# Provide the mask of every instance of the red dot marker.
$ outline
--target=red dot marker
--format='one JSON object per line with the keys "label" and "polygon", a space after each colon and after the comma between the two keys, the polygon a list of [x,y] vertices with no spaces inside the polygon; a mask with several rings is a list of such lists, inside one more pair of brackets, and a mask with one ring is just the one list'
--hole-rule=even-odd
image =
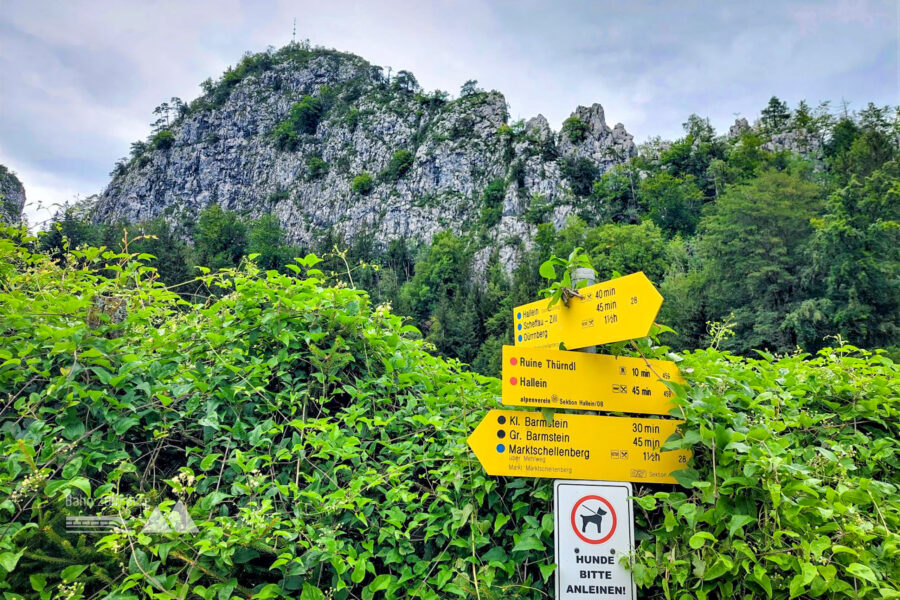
{"label": "red dot marker", "polygon": [[512,377],[511,379],[510,377],[510,382],[512,385],[516,385],[517,383],[517,379],[516,377]]}
{"label": "red dot marker", "polygon": [[513,357],[513,358],[510,359],[510,364],[514,366],[517,364],[517,359]]}

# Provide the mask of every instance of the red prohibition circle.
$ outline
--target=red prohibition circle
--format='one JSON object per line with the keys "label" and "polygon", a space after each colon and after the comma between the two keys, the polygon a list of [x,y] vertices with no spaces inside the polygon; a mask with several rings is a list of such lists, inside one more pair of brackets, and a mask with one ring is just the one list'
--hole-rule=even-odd
{"label": "red prohibition circle", "polygon": [[[570,520],[573,530],[581,540],[589,544],[601,544],[609,540],[615,532],[617,525],[617,518],[616,513],[613,507],[605,498],[595,495],[589,495],[582,498],[576,502],[572,510]],[[580,532],[576,524],[576,514],[579,507],[587,500],[597,500],[606,505],[612,518],[612,525],[608,534],[604,537],[598,540],[593,540],[586,537]]]}

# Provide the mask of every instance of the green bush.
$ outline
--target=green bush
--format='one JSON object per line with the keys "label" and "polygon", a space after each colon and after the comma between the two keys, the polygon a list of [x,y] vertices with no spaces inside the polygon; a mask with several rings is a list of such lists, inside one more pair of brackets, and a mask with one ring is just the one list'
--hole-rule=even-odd
{"label": "green bush", "polygon": [[[203,305],[190,305],[162,286],[138,257],[89,247],[61,262],[31,251],[36,242],[21,231],[0,230],[0,386],[8,395],[0,421],[0,583],[10,598],[90,597],[283,598],[516,598],[544,600],[553,593],[551,480],[486,477],[464,440],[500,396],[499,381],[469,373],[460,363],[433,357],[415,329],[356,289],[325,287],[312,255],[296,261],[294,278],[253,266],[200,276],[198,283],[223,294]],[[637,548],[630,566],[643,598],[896,598],[900,517],[898,462],[900,371],[890,359],[842,346],[811,356],[740,358],[714,349],[686,354],[680,366],[690,386],[675,389],[685,434],[666,443],[694,450],[689,470],[677,473],[682,486],[635,486]],[[167,510],[182,499],[198,531],[190,535],[140,533],[155,505]],[[67,533],[66,518],[96,514],[122,518],[117,530],[102,537]],[[432,274],[457,272],[440,251]],[[642,352],[663,356],[643,339]],[[714,345],[728,331],[713,327]],[[484,353],[496,356],[498,339]]]}
{"label": "green bush", "polygon": [[395,182],[406,174],[412,166],[414,162],[414,154],[410,151],[405,149],[401,149],[394,152],[388,165],[380,176],[386,181]]}
{"label": "green bush", "polygon": [[306,165],[306,178],[310,181],[318,179],[325,176],[329,169],[328,163],[318,156],[312,155],[307,158]]}
{"label": "green bush", "polygon": [[253,256],[253,262],[262,269],[283,269],[285,264],[292,263],[293,257],[300,254],[288,254],[295,249],[285,244],[285,233],[277,217],[273,214],[266,214],[248,223],[247,248],[249,254]]}
{"label": "green bush", "polygon": [[353,178],[351,185],[351,189],[355,193],[365,196],[371,193],[374,188],[374,179],[368,172],[362,172]]}
{"label": "green bush", "polygon": [[344,123],[351,131],[355,131],[360,119],[360,113],[359,109],[355,108],[350,108],[344,118]]}
{"label": "green bush", "polygon": [[664,449],[693,447],[693,467],[678,477],[685,489],[655,491],[636,500],[642,514],[638,527],[649,534],[636,553],[634,572],[637,585],[656,591],[643,597],[695,598],[869,598],[898,596],[900,509],[897,442],[900,429],[900,369],[887,358],[849,347],[823,349],[815,358],[802,355],[779,358],[763,353],[759,360],[743,359],[713,350],[688,354],[682,366],[691,384],[678,403],[687,422],[684,437],[667,443]]}
{"label": "green bush", "polygon": [[[191,598],[238,596],[246,598],[363,598],[403,596],[434,599],[475,594],[475,589],[522,590],[518,597],[539,599],[548,571],[546,551],[550,518],[535,520],[527,510],[529,501],[545,513],[550,501],[547,485],[520,480],[508,485],[485,476],[472,462],[464,440],[499,391],[498,384],[429,354],[415,329],[382,308],[374,308],[363,291],[323,287],[313,256],[292,265],[301,278],[251,269],[201,277],[201,283],[228,293],[209,305],[189,306],[153,281],[152,271],[126,256],[90,249],[76,255],[83,267],[64,270],[46,257],[29,253],[27,240],[0,239],[0,387],[18,394],[4,416],[0,447],[6,460],[0,474],[0,581],[6,592],[37,600],[44,589],[57,596],[74,583],[78,599],[101,593],[135,598],[133,588],[183,590]],[[155,505],[168,509],[183,499],[199,531],[191,535],[139,533]],[[105,537],[68,535],[65,517],[101,513],[122,516],[122,527]],[[100,298],[123,308],[110,316],[98,308]],[[97,270],[110,266],[113,279],[102,278]],[[113,502],[127,496],[134,504]]]}
{"label": "green bush", "polygon": [[587,123],[579,117],[574,115],[564,120],[562,127],[562,133],[573,143],[579,143],[585,139],[589,130],[589,127]]}
{"label": "green bush", "polygon": [[499,223],[502,217],[503,203],[506,192],[506,183],[504,179],[494,179],[486,188],[482,196],[482,206],[480,216],[480,224],[485,227],[493,227]]}
{"label": "green bush", "polygon": [[174,133],[170,130],[164,129],[154,134],[151,140],[151,144],[154,149],[161,150],[166,150],[170,148],[174,145],[175,137]]}
{"label": "green bush", "polygon": [[324,114],[324,104],[320,98],[306,95],[299,102],[292,105],[287,119],[277,124],[270,135],[279,149],[286,150],[293,150],[298,147],[301,135],[314,135],[321,119]]}
{"label": "green bush", "polygon": [[523,189],[525,186],[525,179],[527,174],[524,160],[520,159],[512,163],[509,170],[509,181],[515,181],[518,188]]}
{"label": "green bush", "polygon": [[523,217],[526,222],[532,225],[537,225],[545,222],[548,216],[552,213],[553,207],[544,195],[536,193],[531,196],[529,206]]}
{"label": "green bush", "polygon": [[195,100],[188,108],[188,112],[194,112],[222,106],[229,96],[233,88],[250,75],[258,75],[272,69],[276,62],[275,56],[270,52],[266,52],[254,54],[248,52],[243,55],[241,61],[234,67],[229,67],[223,74],[219,81],[214,82],[210,79],[205,80],[201,85],[204,92],[204,96]]}
{"label": "green bush", "polygon": [[287,189],[279,186],[276,190],[269,194],[266,200],[271,203],[277,203],[287,199],[290,197],[290,191]]}
{"label": "green bush", "polygon": [[653,222],[670,235],[680,234],[689,236],[694,234],[700,219],[700,213],[704,199],[703,194],[697,186],[693,176],[688,175],[683,179],[674,177],[664,172],[645,178],[639,185],[639,198],[648,208],[648,215]]}
{"label": "green bush", "polygon": [[562,161],[561,169],[562,173],[569,181],[573,193],[582,197],[590,195],[594,183],[601,175],[600,171],[596,164],[591,160],[585,157],[579,157],[577,158],[568,158]]}
{"label": "green bush", "polygon": [[245,253],[247,244],[247,225],[236,212],[224,210],[217,204],[213,204],[200,212],[197,219],[194,235],[194,248],[195,260],[194,264],[215,269],[230,268],[238,265]]}

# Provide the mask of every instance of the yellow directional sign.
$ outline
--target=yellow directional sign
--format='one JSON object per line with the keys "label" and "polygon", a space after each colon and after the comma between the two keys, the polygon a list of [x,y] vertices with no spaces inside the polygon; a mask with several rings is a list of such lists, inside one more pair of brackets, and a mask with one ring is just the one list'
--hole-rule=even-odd
{"label": "yellow directional sign", "polygon": [[662,381],[684,382],[674,362],[649,359],[613,356],[540,348],[523,348],[503,346],[502,403],[508,406],[523,406],[668,415],[674,407],[671,401],[673,393]]}
{"label": "yellow directional sign", "polygon": [[541,413],[510,410],[490,410],[485,418],[468,438],[467,442],[489,475],[646,482],[651,483],[677,483],[670,473],[686,467],[691,452],[683,450],[660,452],[661,446],[683,421],[667,419],[648,419],[569,414],[556,414],[553,421],[547,421]]}
{"label": "yellow directional sign", "polygon": [[664,299],[641,271],[577,290],[584,298],[571,298],[567,306],[559,302],[548,309],[549,300],[541,300],[517,307],[513,312],[516,346],[531,347],[557,347],[561,341],[570,349],[574,349],[643,337],[648,334]]}

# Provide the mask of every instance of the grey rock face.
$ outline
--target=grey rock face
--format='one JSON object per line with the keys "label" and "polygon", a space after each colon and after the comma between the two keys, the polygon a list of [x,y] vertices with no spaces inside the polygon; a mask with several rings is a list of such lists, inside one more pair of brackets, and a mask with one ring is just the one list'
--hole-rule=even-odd
{"label": "grey rock face", "polygon": [[[777,152],[785,150],[812,158],[821,158],[824,141],[822,135],[816,135],[804,129],[795,129],[771,134],[764,134],[769,136],[769,140],[762,145],[763,149],[772,152]],[[729,129],[727,139],[734,139],[749,131],[761,132],[761,126],[757,123],[755,128],[751,126],[745,118],[738,118]]]}
{"label": "grey rock face", "polygon": [[824,144],[824,139],[820,136],[814,135],[803,129],[797,129],[773,134],[768,142],[762,145],[763,149],[773,152],[777,152],[785,150],[813,158],[822,158],[822,152]]}
{"label": "grey rock face", "polygon": [[578,118],[587,125],[587,133],[581,141],[573,141],[561,131],[558,137],[561,153],[565,156],[585,157],[594,161],[605,170],[614,165],[627,160],[636,154],[636,147],[631,136],[620,122],[611,129],[606,125],[603,107],[596,103],[589,107],[578,106],[571,116]]}
{"label": "grey rock face", "polygon": [[[503,180],[507,188],[500,220],[491,229],[494,239],[530,238],[534,228],[521,218],[533,194],[541,194],[562,213],[576,201],[562,175],[559,162],[569,157],[587,157],[604,170],[635,155],[634,142],[621,124],[608,128],[600,104],[574,111],[588,123],[588,134],[577,144],[552,131],[543,115],[522,124],[509,124],[505,98],[499,92],[479,93],[449,102],[389,83],[361,58],[346,55],[323,54],[301,64],[290,60],[274,64],[268,71],[242,78],[220,104],[192,110],[171,127],[175,142],[168,148],[149,149],[120,170],[97,201],[93,216],[98,222],[141,221],[162,216],[177,226],[188,226],[200,210],[214,203],[252,218],[269,212],[276,215],[293,243],[308,244],[329,228],[349,239],[366,232],[380,245],[400,236],[423,242],[445,228],[458,232],[474,227],[482,215],[484,190],[492,181]],[[280,149],[271,134],[305,95],[321,99],[328,108],[312,133],[300,133],[293,149]],[[397,177],[387,171],[396,151],[412,152],[412,165]],[[364,172],[374,177],[374,189],[364,194],[353,190],[353,179]],[[327,167],[314,171],[309,165],[320,158]]]}
{"label": "grey rock face", "polygon": [[17,224],[21,222],[22,214],[26,199],[25,191],[24,187],[17,177],[4,166],[0,164],[0,223],[13,224]]}
{"label": "grey rock face", "polygon": [[730,126],[727,138],[731,139],[739,137],[745,132],[750,130],[751,128],[746,118],[736,118],[734,124]]}

